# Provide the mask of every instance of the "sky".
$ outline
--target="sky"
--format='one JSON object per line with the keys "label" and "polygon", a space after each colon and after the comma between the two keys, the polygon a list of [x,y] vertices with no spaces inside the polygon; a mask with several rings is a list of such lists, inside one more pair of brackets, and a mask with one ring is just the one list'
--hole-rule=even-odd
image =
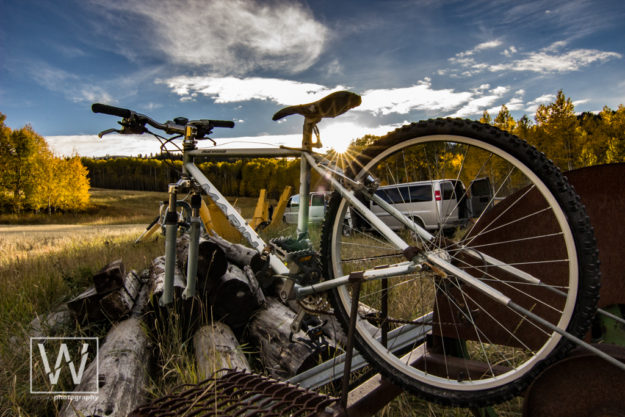
{"label": "sky", "polygon": [[57,154],[89,156],[150,154],[158,152],[158,143],[148,136],[95,136],[99,131],[116,126],[117,118],[90,112],[93,101],[129,108],[163,122],[178,117],[234,120],[235,129],[216,129],[212,135],[220,146],[261,146],[281,144],[297,146],[302,120],[296,115],[274,123],[270,117],[283,106],[312,102],[334,91],[347,89],[362,95],[362,105],[337,118],[319,123],[324,148],[344,149],[350,141],[367,133],[381,135],[411,121],[447,116],[479,119],[485,109],[494,117],[505,104],[516,119],[525,114],[532,119],[538,105],[551,103],[560,88],[574,102],[576,112],[599,111],[605,106],[615,109],[625,102],[625,7],[623,0],[536,0],[532,1],[504,0],[262,0],[123,0],[0,0],[0,112],[7,116],[6,124],[15,129],[30,123]]}

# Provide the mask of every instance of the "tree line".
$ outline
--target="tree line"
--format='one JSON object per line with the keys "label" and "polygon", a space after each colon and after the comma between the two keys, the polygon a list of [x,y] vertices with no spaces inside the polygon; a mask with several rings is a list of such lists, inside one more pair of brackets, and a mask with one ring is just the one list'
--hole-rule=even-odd
{"label": "tree line", "polygon": [[[51,153],[44,139],[28,127],[13,131],[4,125],[5,116],[0,114],[0,211],[20,212],[26,210],[36,211],[81,210],[88,206],[88,186],[117,189],[130,189],[152,191],[164,191],[170,183],[175,182],[182,168],[182,160],[168,160],[162,156],[111,158],[58,158]],[[625,162],[625,107],[620,104],[615,111],[606,106],[598,113],[575,113],[572,101],[560,90],[552,103],[539,105],[532,121],[526,114],[515,121],[505,104],[494,118],[485,110],[480,121],[513,133],[541,150],[564,171],[599,164]],[[299,185],[299,161],[287,158],[277,159],[258,158],[254,159],[210,160],[197,165],[225,195],[256,197],[260,189],[266,189],[270,197],[277,198],[287,184],[297,189]],[[347,152],[353,155],[376,140],[375,136],[368,135],[352,142]],[[458,163],[456,155],[441,155],[441,165]],[[322,180],[313,172],[313,188]]]}
{"label": "tree line", "polygon": [[[277,198],[288,184],[295,188],[299,186],[299,161],[285,158],[275,159],[261,158],[203,162],[195,163],[224,195],[247,197],[257,197],[260,189],[266,189],[269,197]],[[176,182],[182,169],[182,160],[167,161],[151,158],[127,157],[115,158],[82,158],[82,162],[88,169],[91,182],[94,187],[121,189],[132,189],[146,191],[165,191],[170,183]],[[313,175],[312,183],[316,184],[319,180],[318,175]]]}
{"label": "tree line", "polygon": [[554,162],[561,170],[566,171],[593,165],[625,162],[625,108],[621,103],[615,111],[606,106],[598,113],[587,112],[579,114],[575,114],[573,102],[559,90],[553,103],[540,105],[537,110],[533,122],[525,115],[517,120],[513,119],[505,104],[494,119],[485,111],[480,122],[488,123],[514,134],[532,144]]}
{"label": "tree line", "polygon": [[6,116],[0,113],[0,212],[19,213],[26,211],[51,213],[59,211],[81,211],[89,207],[89,182],[87,170],[78,157],[66,158],[60,158],[53,155],[43,137],[34,132],[30,125],[17,130],[13,130],[4,124]]}
{"label": "tree line", "polygon": [[[485,110],[480,121],[510,132],[525,140],[543,152],[563,171],[599,164],[625,162],[625,108],[622,104],[615,111],[606,106],[597,114],[588,112],[576,114],[571,100],[560,89],[552,103],[540,105],[532,121],[526,114],[515,121],[505,104],[494,118]],[[272,197],[276,198],[287,184],[297,189],[299,185],[299,161],[290,159],[260,159],[226,160],[198,163],[199,167],[215,185],[227,195],[257,196],[260,189],[265,188]],[[167,189],[168,184],[175,181],[182,165],[181,161],[165,161],[160,158],[135,158],[81,159],[88,169],[92,185],[96,187],[162,191]],[[375,136],[367,135],[352,142],[347,152],[354,155],[379,138]],[[440,154],[441,166],[457,163],[458,155]],[[319,177],[313,177],[313,185],[320,181]]]}

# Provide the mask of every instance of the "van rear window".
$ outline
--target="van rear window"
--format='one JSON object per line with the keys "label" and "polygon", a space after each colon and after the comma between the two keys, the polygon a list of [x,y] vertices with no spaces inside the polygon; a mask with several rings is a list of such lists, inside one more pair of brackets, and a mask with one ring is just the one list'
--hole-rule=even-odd
{"label": "van rear window", "polygon": [[443,196],[443,200],[449,200],[457,198],[454,192],[454,189],[451,183],[447,182],[441,184],[441,188]]}
{"label": "van rear window", "polygon": [[490,195],[490,183],[487,177],[486,179],[475,180],[471,185],[471,193],[475,196],[479,196]]}
{"label": "van rear window", "polygon": [[311,205],[314,206],[323,206],[324,204],[324,196],[319,194],[312,194],[311,197]]}
{"label": "van rear window", "polygon": [[395,188],[390,188],[378,189],[375,193],[388,203],[392,204],[396,204],[416,202],[432,201],[432,189],[431,185],[414,185],[412,186],[402,186]]}

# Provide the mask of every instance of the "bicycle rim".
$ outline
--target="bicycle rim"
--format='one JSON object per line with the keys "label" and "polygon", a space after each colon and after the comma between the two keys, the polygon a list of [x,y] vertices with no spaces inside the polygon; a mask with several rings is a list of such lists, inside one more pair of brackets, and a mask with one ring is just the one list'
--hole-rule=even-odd
{"label": "bicycle rim", "polygon": [[[356,179],[371,175],[380,182],[379,194],[416,223],[423,224],[434,237],[428,242],[389,216],[378,215],[412,246],[423,248],[423,254],[435,253],[449,260],[452,264],[499,291],[515,303],[539,315],[560,328],[580,336],[586,331],[596,298],[596,260],[591,249],[580,254],[580,242],[593,241],[587,219],[577,199],[558,172],[543,156],[514,137],[473,122],[454,120],[437,120],[409,126],[390,134],[357,161],[362,167]],[[569,344],[556,333],[544,328],[466,284],[463,280],[432,266],[422,271],[387,279],[386,290],[381,280],[363,284],[355,342],[363,354],[383,372],[405,388],[439,402],[467,405],[492,403],[518,394],[542,367],[569,348]],[[322,239],[326,275],[333,277],[405,261],[404,255],[378,233],[337,194],[331,203]],[[349,288],[341,287],[333,292],[331,299],[341,321],[347,324],[351,300]],[[491,191],[486,201],[471,199],[471,181],[489,178]],[[402,337],[410,334],[413,339],[408,344]],[[573,228],[568,224],[574,219],[579,227]]]}

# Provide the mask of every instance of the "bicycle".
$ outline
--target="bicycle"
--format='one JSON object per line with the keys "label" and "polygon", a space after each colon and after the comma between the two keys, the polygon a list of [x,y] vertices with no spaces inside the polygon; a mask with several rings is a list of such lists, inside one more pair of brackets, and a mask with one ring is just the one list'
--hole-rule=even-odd
{"label": "bicycle", "polygon": [[[336,117],[361,103],[360,96],[342,90],[313,103],[287,107],[274,114],[273,120],[296,114],[304,116],[302,148],[279,147],[266,149],[197,148],[197,143],[217,128],[233,128],[233,121],[176,119],[161,124],[135,111],[94,103],[92,111],[122,117],[122,133],[151,133],[146,125],[182,139],[183,171],[179,181],[169,186],[169,213],[176,213],[177,192],[193,193],[186,297],[193,297],[199,227],[200,193],[208,195],[255,250],[268,257],[273,277],[284,281],[280,295],[283,300],[297,299],[313,313],[326,293],[334,313],[347,331],[353,317],[354,343],[361,354],[379,371],[401,387],[435,402],[465,406],[480,406],[502,401],[522,392],[541,370],[564,355],[575,344],[582,344],[595,310],[599,285],[598,259],[591,226],[579,199],[557,168],[532,146],[506,132],[474,121],[447,118],[424,121],[399,128],[366,147],[358,156],[340,155],[331,160],[312,150],[322,146],[317,125],[323,118]],[[300,203],[296,237],[265,242],[194,164],[194,157],[300,157]],[[308,238],[308,201],[311,173],[313,169],[326,179],[334,189],[323,225],[319,254],[312,250]],[[164,306],[171,302],[177,220],[174,214],[166,216],[167,283],[161,301]],[[493,191],[484,211],[471,217],[470,191],[463,184],[488,176]],[[402,210],[402,204],[420,198],[437,200],[439,226],[426,229],[417,212]],[[411,193],[408,183],[447,180],[454,186],[441,193]],[[452,230],[443,228],[451,218],[462,218]],[[312,256],[320,262],[301,264]]]}

